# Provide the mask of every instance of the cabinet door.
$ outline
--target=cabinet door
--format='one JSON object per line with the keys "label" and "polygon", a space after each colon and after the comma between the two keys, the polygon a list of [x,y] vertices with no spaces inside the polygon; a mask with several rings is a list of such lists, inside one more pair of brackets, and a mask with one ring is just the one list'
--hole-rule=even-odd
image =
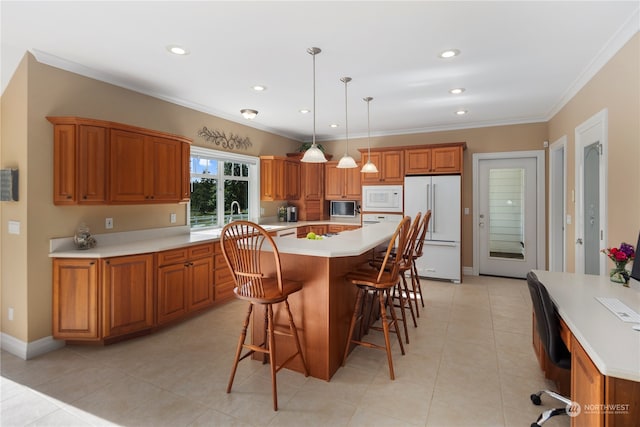
{"label": "cabinet door", "polygon": [[147,190],[147,184],[150,166],[145,156],[145,139],[144,135],[121,130],[111,130],[109,157],[110,165],[109,172],[110,170],[110,201],[115,202],[141,202],[148,199]]}
{"label": "cabinet door", "polygon": [[147,187],[145,198],[151,200],[161,202],[177,202],[182,200],[182,182],[183,178],[182,169],[182,147],[180,141],[157,137],[146,139],[146,149],[148,150],[150,162],[150,169],[145,178]]}
{"label": "cabinet door", "polygon": [[325,165],[321,163],[305,163],[301,165],[302,185],[305,200],[323,200],[325,177]]}
{"label": "cabinet door", "polygon": [[107,193],[107,129],[103,127],[84,125],[79,125],[78,152],[78,202],[81,204],[102,204],[106,202],[107,198],[106,191]]}
{"label": "cabinet door", "polygon": [[111,337],[144,330],[153,326],[153,255],[147,254],[112,258],[102,260],[102,316],[103,338]]}
{"label": "cabinet door", "polygon": [[98,322],[99,315],[98,300],[98,262],[93,259],[53,259],[53,337],[59,339],[99,339]]}
{"label": "cabinet door", "polygon": [[405,152],[405,172],[407,175],[416,174],[425,174],[431,172],[432,154],[432,150],[428,148],[422,148],[420,149],[407,149]]}
{"label": "cabinet door", "polygon": [[188,284],[187,307],[189,311],[193,311],[207,307],[213,304],[214,298],[214,260],[213,255],[211,256],[190,261],[189,265],[190,279]]}
{"label": "cabinet door", "polygon": [[327,162],[325,165],[325,185],[324,198],[327,200],[338,200],[342,198],[344,187],[344,174],[343,170],[337,168],[337,162]]}
{"label": "cabinet door", "polygon": [[[593,363],[577,340],[572,335],[571,340],[571,400],[580,404],[584,409],[584,405],[591,404],[599,406],[605,404],[604,387],[604,377]],[[583,411],[579,416],[572,418],[572,426],[591,427],[604,426],[604,411],[594,411],[587,413]]]}
{"label": "cabinet door", "polygon": [[301,191],[300,184],[300,162],[287,160],[283,162],[284,166],[285,197],[286,200],[296,200],[300,198]]}
{"label": "cabinet door", "polygon": [[403,151],[388,151],[382,152],[381,161],[383,174],[382,179],[385,184],[393,184],[402,183],[404,179],[404,160]]}
{"label": "cabinet door", "polygon": [[284,200],[284,168],[283,161],[279,159],[261,159],[260,185],[261,191],[261,200],[266,201]]}
{"label": "cabinet door", "polygon": [[434,148],[432,151],[432,171],[436,173],[461,173],[462,151],[462,147],[457,146],[455,147],[446,147]]}
{"label": "cabinet door", "polygon": [[179,318],[185,315],[188,311],[187,302],[187,284],[189,279],[188,274],[188,263],[179,263],[158,268],[157,289],[157,321],[159,325]]}
{"label": "cabinet door", "polygon": [[76,129],[75,125],[54,125],[54,177],[53,177],[54,191],[53,197],[55,205],[64,205],[77,203],[76,188]]}
{"label": "cabinet door", "polygon": [[344,198],[350,200],[360,200],[362,191],[362,179],[361,166],[359,163],[357,168],[344,169],[345,179],[345,183]]}

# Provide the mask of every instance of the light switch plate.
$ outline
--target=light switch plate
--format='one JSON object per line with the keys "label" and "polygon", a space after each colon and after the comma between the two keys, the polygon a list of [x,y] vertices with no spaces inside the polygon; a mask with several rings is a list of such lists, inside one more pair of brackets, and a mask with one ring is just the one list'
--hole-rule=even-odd
{"label": "light switch plate", "polygon": [[19,235],[20,233],[20,222],[18,221],[8,221],[8,233],[11,234]]}

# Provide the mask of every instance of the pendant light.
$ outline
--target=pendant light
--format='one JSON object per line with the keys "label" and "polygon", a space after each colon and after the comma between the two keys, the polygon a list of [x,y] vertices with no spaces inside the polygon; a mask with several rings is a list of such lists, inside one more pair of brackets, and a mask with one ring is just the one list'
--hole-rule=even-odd
{"label": "pendant light", "polygon": [[306,150],[300,162],[315,163],[323,163],[327,161],[322,151],[318,147],[315,142],[316,124],[316,79],[315,75],[316,71],[315,60],[315,56],[321,52],[321,49],[316,47],[307,48],[307,52],[313,57],[313,125],[312,144],[310,148]]}
{"label": "pendant light", "polygon": [[344,83],[345,87],[345,126],[346,136],[345,153],[338,163],[337,168],[356,168],[357,166],[355,161],[348,153],[348,145],[349,141],[348,124],[347,91],[347,87],[348,83],[352,80],[350,77],[344,77],[339,80]]}
{"label": "pendant light", "polygon": [[362,99],[367,103],[367,112],[368,134],[368,160],[363,166],[361,170],[362,173],[378,173],[377,167],[371,162],[370,139],[370,101],[374,99],[371,97],[366,97]]}

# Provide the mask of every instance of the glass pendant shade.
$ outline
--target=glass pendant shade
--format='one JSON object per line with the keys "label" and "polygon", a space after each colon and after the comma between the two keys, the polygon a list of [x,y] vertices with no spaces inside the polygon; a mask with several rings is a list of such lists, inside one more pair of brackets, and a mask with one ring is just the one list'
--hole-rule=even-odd
{"label": "glass pendant shade", "polygon": [[310,163],[323,163],[327,161],[323,153],[314,142],[311,147],[305,151],[304,155],[300,161]]}
{"label": "glass pendant shade", "polygon": [[369,159],[363,166],[361,170],[362,173],[377,173],[379,172],[377,168],[374,163],[372,163]]}
{"label": "glass pendant shade", "polygon": [[337,168],[355,168],[358,166],[357,165],[355,161],[352,157],[345,154],[340,160],[337,166]]}
{"label": "glass pendant shade", "polygon": [[316,47],[307,48],[307,52],[313,57],[313,124],[312,145],[305,153],[300,161],[307,163],[321,163],[328,162],[323,152],[318,148],[315,141],[316,125],[316,75],[315,56],[321,52],[321,49]]}
{"label": "glass pendant shade", "polygon": [[343,77],[339,80],[344,83],[345,91],[345,127],[346,137],[345,148],[345,152],[343,156],[338,163],[337,168],[356,168],[357,166],[355,161],[348,153],[349,140],[348,125],[348,108],[347,99],[348,101],[347,92],[347,87],[348,83],[352,80],[350,77]]}
{"label": "glass pendant shade", "polygon": [[368,153],[367,162],[363,166],[361,170],[362,173],[377,173],[379,172],[375,164],[371,162],[371,158],[370,129],[370,101],[374,99],[371,97],[366,97],[362,99],[367,103],[367,112],[368,134]]}

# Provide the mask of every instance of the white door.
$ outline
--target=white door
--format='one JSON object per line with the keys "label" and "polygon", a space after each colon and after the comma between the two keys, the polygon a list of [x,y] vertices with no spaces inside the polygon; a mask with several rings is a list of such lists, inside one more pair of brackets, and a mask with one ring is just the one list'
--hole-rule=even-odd
{"label": "white door", "polygon": [[479,274],[524,278],[529,271],[538,267],[538,222],[537,159],[533,157],[522,157],[520,158],[494,159],[479,160],[478,165],[478,203],[477,214],[479,265]]}
{"label": "white door", "polygon": [[599,251],[604,248],[607,238],[606,186],[607,126],[607,110],[603,110],[576,128],[575,132],[576,144],[576,222],[575,234],[576,238],[575,269],[576,273],[580,273],[597,275],[605,273],[607,257],[603,256]]}

